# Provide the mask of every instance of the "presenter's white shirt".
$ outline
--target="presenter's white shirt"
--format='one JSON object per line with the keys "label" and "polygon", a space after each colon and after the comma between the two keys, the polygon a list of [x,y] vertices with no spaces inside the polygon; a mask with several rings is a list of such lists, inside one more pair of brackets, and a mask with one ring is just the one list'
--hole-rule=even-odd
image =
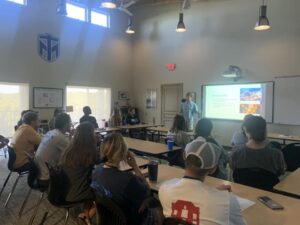
{"label": "presenter's white shirt", "polygon": [[222,191],[211,187],[198,180],[187,178],[180,179],[175,179],[165,182],[161,187],[159,191],[159,198],[163,207],[165,217],[177,217],[196,225],[244,225],[246,224],[242,216],[240,207],[236,197],[227,191]]}

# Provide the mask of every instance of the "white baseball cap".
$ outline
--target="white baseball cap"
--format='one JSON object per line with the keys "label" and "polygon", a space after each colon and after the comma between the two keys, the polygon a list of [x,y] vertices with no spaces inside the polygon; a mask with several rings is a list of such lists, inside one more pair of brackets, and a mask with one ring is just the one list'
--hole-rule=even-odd
{"label": "white baseball cap", "polygon": [[218,165],[219,158],[221,154],[221,149],[216,145],[212,143],[206,142],[206,141],[202,139],[198,140],[197,139],[192,142],[188,144],[187,145],[185,149],[186,158],[188,158],[188,156],[193,155],[197,157],[201,161],[201,165],[200,169],[211,169]]}

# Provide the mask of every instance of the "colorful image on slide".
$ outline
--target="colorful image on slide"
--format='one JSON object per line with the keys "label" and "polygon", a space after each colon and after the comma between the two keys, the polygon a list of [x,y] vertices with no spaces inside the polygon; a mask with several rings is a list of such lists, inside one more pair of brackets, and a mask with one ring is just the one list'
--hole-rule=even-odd
{"label": "colorful image on slide", "polygon": [[261,105],[259,104],[240,104],[240,113],[247,114],[256,114],[260,115],[261,111]]}
{"label": "colorful image on slide", "polygon": [[240,100],[243,101],[260,101],[262,96],[261,88],[241,88],[240,91]]}

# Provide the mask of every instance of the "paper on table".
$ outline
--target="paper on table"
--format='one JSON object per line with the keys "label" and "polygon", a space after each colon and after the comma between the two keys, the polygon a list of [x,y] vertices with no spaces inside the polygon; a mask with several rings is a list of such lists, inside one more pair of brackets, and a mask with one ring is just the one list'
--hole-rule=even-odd
{"label": "paper on table", "polygon": [[249,200],[238,196],[236,195],[235,195],[237,199],[242,211],[243,211],[255,204],[255,202]]}

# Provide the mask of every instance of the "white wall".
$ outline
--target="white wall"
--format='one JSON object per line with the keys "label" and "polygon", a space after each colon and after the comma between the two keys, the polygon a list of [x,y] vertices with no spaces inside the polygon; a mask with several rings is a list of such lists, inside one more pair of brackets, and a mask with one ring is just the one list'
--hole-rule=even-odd
{"label": "white wall", "polygon": [[[253,28],[258,18],[258,12],[261,0],[213,0],[206,1],[192,2],[192,8],[184,11],[184,19],[187,29],[186,33],[176,33],[175,29],[178,21],[179,4],[168,4],[139,7],[135,12],[136,32],[133,50],[133,67],[135,103],[141,108],[142,115],[145,121],[151,122],[153,117],[156,116],[156,121],[160,121],[160,90],[161,84],[178,83],[184,83],[184,93],[191,91],[197,91],[197,102],[200,106],[201,85],[211,83],[222,83],[229,82],[219,76],[231,64],[241,67],[244,73],[244,77],[240,82],[257,81],[271,81],[276,76],[300,74],[300,66],[298,62],[300,57],[300,21],[299,14],[300,0],[276,0],[268,1],[268,15],[273,29],[263,32],[256,32]],[[240,127],[240,122],[220,121],[214,121],[214,135],[223,144],[229,145],[232,133]],[[145,109],[145,93],[147,88],[158,88],[158,108],[154,110]],[[269,131],[278,132],[286,134],[300,134],[300,126],[269,125]],[[176,63],[177,67],[176,72],[168,72],[166,67],[168,63]]]}
{"label": "white wall", "polygon": [[[118,90],[126,90],[130,91],[132,87],[130,80],[131,70],[131,39],[123,33],[127,25],[127,19],[123,13],[117,12],[111,14],[111,29],[107,29],[65,17],[59,16],[56,12],[57,1],[51,0],[28,0],[28,4],[26,7],[2,1],[0,7],[0,35],[1,39],[0,46],[0,82],[17,82],[29,83],[31,87],[55,87],[62,88],[68,85],[78,85],[102,87],[108,87],[112,88],[113,101],[117,101],[117,94]],[[46,62],[39,57],[37,49],[37,36],[42,33],[49,33],[60,39],[60,57],[55,63],[50,63]],[[52,110],[39,110],[42,118],[49,118],[53,114]],[[30,93],[30,107],[32,107],[32,93]]]}

